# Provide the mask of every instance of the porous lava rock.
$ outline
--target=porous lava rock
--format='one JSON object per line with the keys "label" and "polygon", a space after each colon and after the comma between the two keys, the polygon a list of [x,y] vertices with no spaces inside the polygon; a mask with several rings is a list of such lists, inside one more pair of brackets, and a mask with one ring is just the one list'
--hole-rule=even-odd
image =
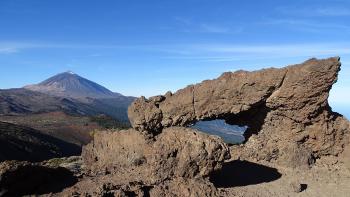
{"label": "porous lava rock", "polygon": [[328,103],[329,92],[333,84],[337,81],[337,77],[341,64],[338,57],[320,60],[311,59],[301,64],[293,65],[278,69],[272,68],[250,72],[246,71],[228,72],[213,80],[206,80],[201,83],[189,86],[174,93],[168,93],[163,96],[156,96],[149,99],[139,98],[129,107],[128,114],[133,127],[143,133],[154,136],[161,132],[165,128],[175,126],[187,126],[201,120],[224,119],[228,124],[246,125],[250,128],[245,132],[246,142],[243,146],[235,146],[232,151],[234,156],[242,159],[276,161],[281,164],[292,167],[309,166],[318,158],[324,155],[337,155],[342,152],[344,147],[349,142],[349,122],[342,116],[332,111]]}
{"label": "porous lava rock", "polygon": [[221,168],[224,160],[230,158],[229,149],[222,139],[218,137],[205,134],[189,128],[173,127],[165,129],[153,140],[148,139],[143,135],[135,130],[131,129],[117,132],[103,132],[95,134],[93,142],[84,148],[83,153],[84,162],[91,174],[97,175],[102,174],[116,174],[125,176],[125,180],[129,182],[141,181],[148,184],[153,184],[162,182],[162,181],[180,177],[183,178],[197,178],[206,177],[212,172]]}
{"label": "porous lava rock", "polygon": [[134,129],[124,130],[113,132],[106,131],[96,133],[92,142],[83,148],[82,156],[84,163],[86,174],[75,186],[67,189],[58,195],[79,196],[179,196],[218,196],[218,191],[213,184],[208,181],[211,173],[222,168],[224,161],[230,158],[229,149],[222,139],[216,136],[211,136],[190,128],[178,127],[171,127],[165,129],[158,135],[151,138],[143,133]]}

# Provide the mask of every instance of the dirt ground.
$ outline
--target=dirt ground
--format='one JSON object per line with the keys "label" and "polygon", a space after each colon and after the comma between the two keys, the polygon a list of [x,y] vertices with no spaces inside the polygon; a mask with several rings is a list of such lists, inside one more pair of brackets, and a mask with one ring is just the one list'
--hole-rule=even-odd
{"label": "dirt ground", "polygon": [[223,196],[256,197],[326,197],[350,197],[350,168],[349,157],[339,160],[335,157],[324,157],[316,162],[316,163],[311,169],[289,169],[266,163],[257,163],[244,161],[236,162],[238,161],[230,162],[224,167],[224,171],[212,177],[212,181],[220,190]]}

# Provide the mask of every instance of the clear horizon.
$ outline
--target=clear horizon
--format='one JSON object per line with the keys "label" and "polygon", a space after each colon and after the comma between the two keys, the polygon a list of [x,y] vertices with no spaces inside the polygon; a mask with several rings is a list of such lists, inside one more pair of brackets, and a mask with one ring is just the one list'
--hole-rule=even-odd
{"label": "clear horizon", "polygon": [[332,89],[329,101],[335,111],[350,117],[350,45],[349,37],[350,29],[350,1],[334,0],[278,2],[270,0],[262,2],[252,1],[236,2],[225,0],[218,2],[205,0],[171,1],[152,0],[145,2],[128,2],[107,0],[103,2],[78,0],[70,1],[35,0],[31,1],[17,0],[2,0],[0,4],[0,62],[1,74],[0,89],[15,88],[40,82],[58,73],[70,70],[111,90],[129,96],[149,96],[163,94],[167,91],[175,91],[191,84],[218,77],[222,72],[240,70],[256,70],[268,67],[279,67],[300,63],[310,58],[325,58],[333,56],[341,56],[342,68],[338,81]]}

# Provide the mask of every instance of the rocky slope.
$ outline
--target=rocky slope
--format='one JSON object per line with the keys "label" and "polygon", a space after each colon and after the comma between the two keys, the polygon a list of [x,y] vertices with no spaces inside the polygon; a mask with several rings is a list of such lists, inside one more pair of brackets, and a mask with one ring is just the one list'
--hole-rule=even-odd
{"label": "rocky slope", "polygon": [[61,157],[69,155],[79,155],[81,150],[79,146],[69,143],[42,133],[38,131],[31,128],[3,122],[0,122],[0,162],[7,160],[37,161],[41,161],[57,157]]}
{"label": "rocky slope", "polygon": [[13,115],[0,116],[0,121],[14,124],[32,128],[42,133],[62,140],[76,145],[80,147],[89,143],[92,139],[91,132],[94,131],[107,129],[92,121],[93,117],[81,116],[74,116],[61,112],[50,112],[48,113],[31,114],[11,116]]}

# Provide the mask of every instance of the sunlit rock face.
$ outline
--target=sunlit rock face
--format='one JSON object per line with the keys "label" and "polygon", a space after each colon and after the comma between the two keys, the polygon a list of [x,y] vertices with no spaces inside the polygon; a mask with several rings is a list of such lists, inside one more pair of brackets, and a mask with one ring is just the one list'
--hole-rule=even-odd
{"label": "sunlit rock face", "polygon": [[[142,193],[144,194],[135,196],[217,196],[217,190],[207,179],[211,173],[221,169],[224,161],[230,158],[229,149],[222,139],[216,136],[211,136],[190,128],[175,127],[165,129],[153,139],[148,138],[147,136],[133,129],[123,130],[116,132],[100,132],[95,134],[93,142],[84,147],[82,156],[87,170],[90,177],[101,177],[98,181],[94,180],[94,185],[85,186],[90,182],[80,182],[68,191],[69,196],[73,193],[85,194],[84,193],[92,194],[97,191],[100,192],[102,187],[105,192],[116,194],[119,192],[124,192],[128,193],[133,192]],[[104,187],[107,183],[111,188]],[[149,195],[143,193],[145,192],[149,193]]]}
{"label": "sunlit rock face", "polygon": [[128,178],[145,182],[152,183],[161,181],[175,177],[191,178],[208,176],[210,172],[220,168],[224,160],[229,158],[229,150],[225,143],[218,136],[210,136],[190,128],[174,127],[163,129],[163,132],[157,136],[155,140],[150,140],[134,129],[124,130],[117,132],[103,132],[99,133],[94,136],[94,143],[84,147],[82,157],[93,175],[101,173],[101,169],[110,173],[128,174]]}
{"label": "sunlit rock face", "polygon": [[227,124],[224,120],[216,119],[218,120],[204,121],[199,121],[197,122],[193,125],[190,127],[206,133],[207,133],[211,135],[216,135],[221,137],[226,143],[231,144],[240,144],[244,142],[245,140],[244,136],[244,132],[247,130],[248,126],[243,126],[233,125]]}
{"label": "sunlit rock face", "polygon": [[[293,65],[278,69],[272,68],[250,72],[244,71],[228,72],[213,80],[206,80],[201,83],[189,86],[174,93],[168,93],[163,96],[157,96],[147,99],[143,97],[137,100],[129,107],[128,115],[132,125],[135,129],[149,136],[158,135],[165,127],[180,126],[186,127],[194,124],[199,121],[221,119],[232,125],[249,126],[244,134],[245,140],[244,146],[235,147],[233,151],[239,158],[246,159],[274,161],[284,165],[295,167],[300,166],[308,166],[318,158],[324,155],[338,155],[348,143],[349,123],[341,115],[332,112],[328,102],[329,92],[332,86],[336,82],[341,63],[338,57],[320,60],[311,59],[301,64]],[[199,122],[199,127],[204,127],[211,132],[213,130]],[[219,131],[217,135],[225,132]]]}

